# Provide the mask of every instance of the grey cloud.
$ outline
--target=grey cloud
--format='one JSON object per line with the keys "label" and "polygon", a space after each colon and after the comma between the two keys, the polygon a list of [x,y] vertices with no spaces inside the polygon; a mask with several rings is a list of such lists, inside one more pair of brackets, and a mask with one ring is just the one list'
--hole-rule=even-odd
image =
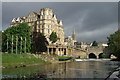
{"label": "grey cloud", "polygon": [[[107,36],[106,34],[109,33],[109,34],[114,32],[116,29],[117,31],[118,13],[118,6],[117,2],[82,2],[57,2],[59,3],[55,2],[31,2],[33,3],[27,2],[21,2],[15,3],[11,2],[8,3],[4,2],[2,8],[3,6],[3,12],[2,10],[3,16],[2,15],[3,23],[3,29],[6,29],[9,25],[12,18],[16,17],[27,16],[29,12],[33,11],[38,12],[39,12],[41,8],[47,8],[45,7],[52,8],[53,10],[53,11],[57,16],[57,18],[63,20],[65,35],[66,36],[71,35],[72,30],[73,32],[73,27],[75,27],[77,35],[80,35],[76,38],[81,41],[91,41],[96,40],[100,41],[105,41]],[[92,36],[87,34],[87,33],[91,32]],[[97,33],[99,32],[100,29],[101,31],[101,33]],[[112,25],[112,24],[116,24],[117,25]],[[100,36],[102,37],[97,37]],[[114,27],[114,29],[112,28]],[[113,29],[113,32],[112,30]],[[111,31],[108,31],[109,30]]]}
{"label": "grey cloud", "polygon": [[[95,40],[100,41],[107,41],[107,38],[105,37],[107,37],[111,34],[115,32],[117,29],[118,28],[113,26],[117,26],[117,23],[113,23],[108,25],[103,27],[104,28],[94,30],[92,31],[85,31],[87,32],[83,31],[77,32],[77,36],[80,41],[84,41],[85,38],[87,42]],[[98,37],[98,35],[99,35],[99,36]]]}

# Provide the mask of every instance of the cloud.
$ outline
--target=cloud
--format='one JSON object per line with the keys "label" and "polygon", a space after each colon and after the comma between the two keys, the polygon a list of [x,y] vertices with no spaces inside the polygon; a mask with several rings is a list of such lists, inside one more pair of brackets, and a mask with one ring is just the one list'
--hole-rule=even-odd
{"label": "cloud", "polygon": [[[3,27],[4,31],[10,24],[10,21],[15,17],[27,16],[29,12],[34,11],[39,13],[40,9],[43,8],[52,8],[54,13],[57,15],[57,18],[63,20],[64,29],[65,33],[65,37],[71,35],[73,30],[73,27],[75,27],[77,35],[77,39],[81,41],[91,41],[95,40],[102,41],[106,41],[106,36],[107,38],[108,34],[112,33],[116,30],[118,26],[117,27],[118,17],[118,3],[116,2],[71,2],[73,3],[69,2],[20,2],[12,3],[14,2],[9,3],[3,2],[3,7],[2,5],[3,11],[2,10],[3,16],[2,15],[3,22]],[[116,28],[113,28],[114,27]]]}
{"label": "cloud", "polygon": [[115,23],[111,24],[110,24],[103,27],[103,28],[90,31],[83,31],[77,32],[77,39],[81,41],[91,42],[95,40],[98,41],[107,41],[107,37],[111,34],[115,32],[118,28],[116,26],[118,25]]}

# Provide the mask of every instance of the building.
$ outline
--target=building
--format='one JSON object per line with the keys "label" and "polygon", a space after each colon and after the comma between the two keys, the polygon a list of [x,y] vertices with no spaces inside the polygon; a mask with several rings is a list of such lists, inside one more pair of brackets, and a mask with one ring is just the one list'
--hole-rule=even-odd
{"label": "building", "polygon": [[[32,27],[32,32],[34,37],[35,36],[34,34],[40,33],[44,33],[44,35],[46,38],[49,44],[47,47],[47,53],[50,54],[65,55],[69,54],[68,53],[67,47],[64,43],[64,28],[62,22],[62,20],[57,19],[57,17],[54,13],[52,9],[48,8],[42,8],[39,13],[34,12],[30,12],[28,15],[28,16],[21,17],[15,18],[14,17],[12,21],[11,22],[11,26],[16,26],[16,25],[24,22],[28,23],[28,25]],[[49,39],[50,36],[52,32],[56,32],[56,34],[58,38],[58,40],[54,43],[52,43]]]}
{"label": "building", "polygon": [[76,45],[76,41],[77,43],[76,37],[75,28],[74,28],[72,33],[71,36],[69,36],[65,38],[65,42],[68,46],[75,47]]}
{"label": "building", "polygon": [[74,41],[72,37],[70,36],[69,36],[65,38],[65,42],[67,46],[72,46],[70,47],[74,46]]}
{"label": "building", "polygon": [[44,33],[44,36],[45,34],[47,41],[48,39],[49,44],[51,44],[51,40],[50,42],[49,37],[52,32],[56,32],[58,39],[56,43],[54,44],[59,44],[63,45],[64,43],[64,28],[62,22],[62,20],[58,20],[56,16],[53,12],[52,9],[48,8],[42,8],[39,13],[34,12],[30,12],[28,15],[29,16],[24,17],[26,16],[22,17],[14,18],[13,19],[11,23],[11,26],[14,26],[20,23],[27,22],[29,26],[33,27],[32,28],[32,32],[35,33],[40,33],[38,32],[43,33]]}
{"label": "building", "polygon": [[77,42],[76,37],[75,28],[73,29],[72,38],[74,42]]}

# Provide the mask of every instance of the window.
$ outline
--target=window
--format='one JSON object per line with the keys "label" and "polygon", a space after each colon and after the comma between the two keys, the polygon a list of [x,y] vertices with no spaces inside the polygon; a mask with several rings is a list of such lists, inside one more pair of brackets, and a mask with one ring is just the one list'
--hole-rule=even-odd
{"label": "window", "polygon": [[47,19],[47,16],[45,16],[45,19]]}
{"label": "window", "polygon": [[50,32],[48,28],[48,34]]}
{"label": "window", "polygon": [[42,27],[43,28],[44,28],[43,24]]}
{"label": "window", "polygon": [[44,29],[42,29],[42,33],[44,33]]}

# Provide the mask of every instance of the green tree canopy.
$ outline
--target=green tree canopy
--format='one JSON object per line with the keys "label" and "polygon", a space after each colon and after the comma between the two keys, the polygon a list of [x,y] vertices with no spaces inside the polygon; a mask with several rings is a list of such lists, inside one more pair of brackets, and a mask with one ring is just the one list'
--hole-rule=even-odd
{"label": "green tree canopy", "polygon": [[92,46],[98,46],[98,43],[95,41],[93,41]]}
{"label": "green tree canopy", "polygon": [[46,39],[43,33],[38,33],[34,36],[33,41],[33,53],[46,52],[47,50],[48,41]]}
{"label": "green tree canopy", "polygon": [[108,39],[108,49],[112,52],[110,53],[114,53],[112,54],[117,57],[119,60],[120,58],[120,30],[117,31],[109,36]]}
{"label": "green tree canopy", "polygon": [[[22,40],[22,52],[23,54],[24,50],[25,45],[24,47],[25,41],[25,36],[27,40],[26,43],[26,47],[27,45],[26,50],[28,52],[30,52],[31,48],[31,36],[30,38],[31,32],[31,27],[27,25],[29,24],[25,23],[21,23],[15,26],[10,27],[3,32],[2,35],[2,51],[4,52],[5,51],[9,51],[7,52],[11,53],[11,47],[13,46],[13,54],[14,52],[15,54],[16,46],[16,39],[18,36],[18,44],[17,45],[18,49],[18,53],[20,53],[20,46]],[[7,48],[6,49],[7,43],[8,41],[8,50],[6,50]],[[12,35],[13,37],[13,45],[12,44]]]}
{"label": "green tree canopy", "polygon": [[55,43],[58,39],[56,33],[57,32],[52,32],[49,39],[51,39],[49,40],[53,42],[51,43]]}

